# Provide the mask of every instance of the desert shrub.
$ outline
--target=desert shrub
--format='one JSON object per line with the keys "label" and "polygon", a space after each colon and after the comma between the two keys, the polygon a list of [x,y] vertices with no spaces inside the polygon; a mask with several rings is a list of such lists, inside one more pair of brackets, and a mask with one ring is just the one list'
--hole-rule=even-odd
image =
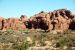
{"label": "desert shrub", "polygon": [[70,48],[75,46],[75,36],[73,36],[73,35],[69,33],[69,34],[62,35],[62,36],[57,39],[56,47],[64,48],[62,47],[67,46],[67,50],[71,50],[72,49]]}
{"label": "desert shrub", "polygon": [[27,42],[21,43],[23,44],[19,46],[19,45],[14,46],[13,49],[20,50],[26,50],[32,45],[30,44],[26,41]]}

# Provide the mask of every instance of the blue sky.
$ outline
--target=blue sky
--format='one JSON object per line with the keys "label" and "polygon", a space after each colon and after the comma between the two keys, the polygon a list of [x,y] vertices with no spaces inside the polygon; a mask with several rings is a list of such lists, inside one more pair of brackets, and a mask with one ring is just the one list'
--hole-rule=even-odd
{"label": "blue sky", "polygon": [[75,12],[75,0],[0,0],[0,17],[8,18],[9,17],[14,17],[19,18],[23,13],[23,15],[27,15],[28,17],[32,16],[37,13],[41,11],[46,11],[47,12],[52,11],[58,9],[65,8],[71,10],[74,14]]}

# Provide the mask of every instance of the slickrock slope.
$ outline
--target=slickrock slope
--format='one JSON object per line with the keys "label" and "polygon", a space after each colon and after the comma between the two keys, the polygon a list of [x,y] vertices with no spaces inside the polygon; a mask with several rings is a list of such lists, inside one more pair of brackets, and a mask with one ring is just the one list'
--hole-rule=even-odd
{"label": "slickrock slope", "polygon": [[72,14],[71,11],[64,9],[58,9],[60,10],[55,10],[52,12],[45,12],[41,11],[41,12],[33,16],[28,19],[26,16],[23,15],[19,18],[21,19],[13,18],[7,18],[9,19],[0,18],[0,30],[6,30],[8,28],[12,28],[16,30],[20,29],[19,28],[23,29],[23,30],[27,28],[32,29],[41,29],[51,31],[52,30],[63,31],[69,29],[75,30],[75,15]]}

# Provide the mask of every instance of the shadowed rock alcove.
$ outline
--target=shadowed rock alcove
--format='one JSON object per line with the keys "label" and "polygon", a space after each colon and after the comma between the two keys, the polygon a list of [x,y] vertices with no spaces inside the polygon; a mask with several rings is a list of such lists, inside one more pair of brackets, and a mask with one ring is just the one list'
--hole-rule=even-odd
{"label": "shadowed rock alcove", "polygon": [[75,22],[73,22],[69,25],[69,29],[74,30],[75,30]]}

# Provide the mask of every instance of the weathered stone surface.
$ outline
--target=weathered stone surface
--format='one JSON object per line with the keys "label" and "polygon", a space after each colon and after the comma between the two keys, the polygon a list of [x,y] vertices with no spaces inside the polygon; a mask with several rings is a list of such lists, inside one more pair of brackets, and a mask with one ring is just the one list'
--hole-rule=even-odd
{"label": "weathered stone surface", "polygon": [[[40,29],[44,29],[45,30],[51,31],[51,30],[58,30],[59,31],[60,30],[64,31],[65,30],[69,29],[69,28],[72,22],[75,21],[75,16],[73,15],[72,14],[71,11],[65,9],[56,10],[52,12],[49,12],[49,13],[44,12],[43,11],[30,18],[31,21],[32,21],[31,24],[32,24],[32,28],[36,29],[35,28],[38,29],[39,27]],[[74,28],[75,28],[73,25]],[[75,25],[75,24],[74,24]]]}
{"label": "weathered stone surface", "polygon": [[5,18],[0,17],[0,27],[1,31],[3,28],[4,20],[3,19]]}
{"label": "weathered stone surface", "polygon": [[14,29],[15,30],[21,29],[22,31],[22,29],[25,30],[26,28],[25,21],[26,23],[27,19],[28,18],[24,17],[22,18],[21,19],[21,20],[17,18],[7,18],[9,19],[0,18],[0,30],[4,30],[10,28]]}
{"label": "weathered stone surface", "polygon": [[69,29],[75,30],[75,15],[72,14],[71,11],[64,9],[58,9],[60,10],[55,10],[52,12],[47,12],[49,13],[41,11],[40,13],[36,14],[28,19],[27,16],[23,15],[21,15],[20,19],[16,18],[11,18],[5,19],[0,17],[0,30],[4,30],[9,28],[13,28],[15,30],[21,29],[25,30],[26,28],[31,29],[41,29],[51,31],[52,30],[63,31]]}

